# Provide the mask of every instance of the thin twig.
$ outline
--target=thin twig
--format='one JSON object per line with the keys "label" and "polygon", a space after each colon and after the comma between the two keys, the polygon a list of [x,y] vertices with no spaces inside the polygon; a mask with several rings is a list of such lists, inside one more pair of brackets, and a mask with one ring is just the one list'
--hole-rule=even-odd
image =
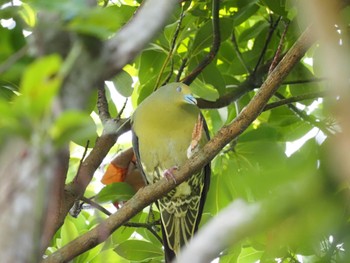
{"label": "thin twig", "polygon": [[170,80],[173,74],[174,66],[174,60],[171,60],[171,64],[169,73],[168,75],[161,85],[162,86],[166,85]]}
{"label": "thin twig", "polygon": [[121,110],[120,111],[116,119],[116,120],[120,120],[121,119],[121,115],[122,115],[126,107],[128,100],[128,98],[126,98],[126,99]]}
{"label": "thin twig", "polygon": [[[78,199],[74,201],[74,205],[72,207],[69,212],[73,217],[77,217],[79,214],[82,208],[80,203]],[[78,169],[76,175],[76,177],[79,173],[83,164],[85,157],[86,157],[89,146],[89,140],[88,140],[85,147],[84,151],[79,163]]]}
{"label": "thin twig", "polygon": [[220,35],[219,11],[220,4],[220,0],[212,0],[212,16],[213,36],[213,40],[212,45],[209,52],[193,71],[180,82],[182,82],[188,85],[192,83],[192,82],[204,69],[207,66],[213,61],[220,47],[221,38]]}
{"label": "thin twig", "polygon": [[253,74],[255,74],[264,57],[268,46],[272,38],[273,34],[279,23],[281,19],[281,15],[275,22],[273,25],[272,17],[271,16],[270,27],[269,33],[266,39],[264,46],[262,50],[259,58],[254,69]]}
{"label": "thin twig", "polygon": [[155,221],[150,223],[144,224],[146,223],[140,223],[128,222],[124,224],[123,225],[123,226],[128,227],[141,228],[145,228],[153,234],[161,244],[163,244],[163,240],[162,239],[154,229],[154,226],[159,225],[160,225],[160,223],[159,221]]}
{"label": "thin twig", "polygon": [[178,73],[176,77],[176,82],[179,82],[182,74],[184,70],[184,68],[185,68],[187,64],[188,58],[184,58],[182,61],[182,62],[179,68]]}
{"label": "thin twig", "polygon": [[302,84],[306,83],[319,82],[327,80],[327,78],[309,78],[311,79],[300,80],[296,80],[286,81],[281,84],[282,85],[291,85]]}
{"label": "thin twig", "polygon": [[323,97],[327,96],[325,92],[316,92],[314,93],[310,93],[292,97],[279,100],[280,101],[270,103],[265,106],[263,110],[264,111],[270,110],[274,108],[286,105],[292,103],[310,99],[314,99]]}
{"label": "thin twig", "polygon": [[[141,228],[145,228],[151,232],[157,239],[161,244],[163,242],[161,238],[153,228],[154,226],[159,225],[160,225],[160,222],[158,221],[152,221],[154,222],[142,223],[128,222],[122,225],[126,227]],[[93,199],[90,198],[82,197],[81,199],[83,202],[88,204],[105,214],[109,216],[113,214],[105,208],[99,204],[91,200]]]}
{"label": "thin twig", "polygon": [[[156,83],[154,89],[155,90],[158,88],[160,81],[162,75],[172,56],[176,46],[176,41],[178,37],[181,27],[184,16],[184,5],[182,5],[182,7],[180,17],[175,31],[173,37],[171,41],[170,48],[167,56],[157,77]],[[172,69],[170,72],[170,76],[167,77],[170,78],[172,73]]]}
{"label": "thin twig", "polygon": [[231,38],[231,41],[233,44],[237,57],[246,71],[247,73],[251,73],[251,71],[248,67],[244,60],[241,52],[240,52],[238,44],[236,39],[235,32],[234,30],[233,30]]}
{"label": "thin twig", "polygon": [[28,45],[26,45],[21,48],[15,53],[11,56],[4,62],[1,64],[0,65],[0,74],[4,73],[7,70],[15,63],[24,56],[25,56],[28,50]]}
{"label": "thin twig", "polygon": [[[289,106],[287,107],[299,117],[313,126],[319,128],[324,134],[328,136],[332,134],[331,133],[329,130],[329,127],[328,127],[321,122],[318,122],[315,118],[314,116],[310,115],[299,109],[294,105],[290,103],[286,105]],[[277,92],[274,95],[278,98],[282,100],[283,100],[287,99],[281,94]]]}
{"label": "thin twig", "polygon": [[105,208],[99,204],[91,200],[91,198],[87,198],[83,196],[82,198],[81,196],[81,201],[83,201],[85,203],[89,204],[90,206],[95,208],[105,214],[109,216],[113,213],[110,212]]}
{"label": "thin twig", "polygon": [[269,69],[268,73],[269,75],[272,71],[277,65],[280,60],[281,51],[282,51],[283,44],[286,34],[288,30],[289,25],[289,21],[285,23],[285,28],[281,37],[279,43],[278,47],[273,60],[271,64]]}

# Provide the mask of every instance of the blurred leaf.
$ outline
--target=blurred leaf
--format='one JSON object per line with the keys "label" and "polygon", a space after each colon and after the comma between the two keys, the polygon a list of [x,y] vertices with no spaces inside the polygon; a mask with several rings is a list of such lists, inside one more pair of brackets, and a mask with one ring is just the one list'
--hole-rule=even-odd
{"label": "blurred leaf", "polygon": [[133,91],[132,85],[133,83],[132,77],[125,71],[123,70],[120,72],[119,72],[117,76],[113,78],[113,82],[117,90],[122,96],[126,97],[130,97]]}
{"label": "blurred leaf", "polygon": [[196,79],[192,82],[191,87],[191,91],[198,96],[203,99],[210,101],[214,101],[218,99],[219,98],[219,94],[217,90],[212,86],[209,84],[205,84],[198,79]]}
{"label": "blurred leaf", "polygon": [[251,247],[242,247],[242,249],[240,255],[238,256],[237,263],[248,263],[255,262],[259,261],[259,260],[263,254],[263,252],[262,251],[258,251],[254,249]]}
{"label": "blurred leaf", "polygon": [[30,65],[26,70],[23,75],[20,86],[20,91],[22,96],[17,97],[17,101],[16,104],[19,109],[22,109],[24,113],[38,117],[42,116],[49,108],[53,99],[57,92],[62,80],[59,75],[57,75],[61,65],[61,58],[57,55],[51,55],[37,60]]}
{"label": "blurred leaf", "polygon": [[27,25],[31,27],[34,27],[36,22],[36,14],[34,10],[31,6],[26,3],[22,3],[22,8],[19,12],[20,15]]}
{"label": "blurred leaf", "polygon": [[287,15],[286,8],[285,4],[286,0],[273,1],[269,0],[262,0],[263,3],[271,10],[275,13],[281,16],[286,17]]}
{"label": "blurred leaf", "polygon": [[69,141],[73,141],[82,146],[85,147],[88,140],[91,142],[90,147],[92,147],[97,137],[96,126],[94,122],[90,116],[85,113],[76,111],[65,111],[56,121],[50,129],[50,133],[55,142],[59,146]]}
{"label": "blurred leaf", "polygon": [[0,86],[0,99],[5,99],[3,100],[9,101],[15,96],[14,89],[10,86],[9,86],[3,85],[5,86]]}
{"label": "blurred leaf", "polygon": [[158,246],[156,246],[152,243],[138,240],[129,240],[122,243],[115,248],[115,251],[121,256],[129,260],[133,260],[138,261],[155,258],[159,258],[159,259],[164,257],[162,249]]}
{"label": "blurred leaf", "polygon": [[96,195],[96,200],[101,203],[105,202],[126,201],[130,199],[135,193],[135,192],[132,187],[128,184],[126,183],[121,182],[117,183],[113,183],[106,186]]}
{"label": "blurred leaf", "polygon": [[256,0],[252,1],[250,1],[245,3],[250,3],[239,9],[237,13],[233,16],[233,20],[234,26],[238,26],[239,25],[245,21],[253,15],[259,10],[259,6],[255,3],[258,2]]}
{"label": "blurred leaf", "polygon": [[128,21],[135,11],[136,9],[135,7],[124,5],[120,6],[113,5],[105,8],[95,7],[97,8],[87,10],[83,12],[74,18],[68,25],[69,29],[82,33],[95,36],[103,39],[106,38],[115,32]]}

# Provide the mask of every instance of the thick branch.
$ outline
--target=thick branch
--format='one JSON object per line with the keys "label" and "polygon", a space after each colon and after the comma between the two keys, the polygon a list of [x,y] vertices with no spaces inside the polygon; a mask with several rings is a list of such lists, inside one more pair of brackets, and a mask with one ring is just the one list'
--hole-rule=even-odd
{"label": "thick branch", "polygon": [[[313,41],[312,28],[308,28],[293,46],[275,69],[269,76],[262,86],[251,101],[241,112],[231,124],[222,128],[213,139],[208,142],[202,150],[193,156],[181,167],[179,171],[174,173],[177,184],[180,184],[201,168],[218,154],[224,146],[244,131],[258,116],[283,80],[289,73],[297,62],[302,58],[306,51],[311,45]],[[135,215],[145,207],[153,202],[175,187],[172,181],[168,181],[162,178],[158,183],[150,185],[139,190],[134,197],[127,202],[120,210],[108,218],[95,228],[74,240],[54,253],[44,260],[44,262],[65,262],[103,242],[109,235]]]}

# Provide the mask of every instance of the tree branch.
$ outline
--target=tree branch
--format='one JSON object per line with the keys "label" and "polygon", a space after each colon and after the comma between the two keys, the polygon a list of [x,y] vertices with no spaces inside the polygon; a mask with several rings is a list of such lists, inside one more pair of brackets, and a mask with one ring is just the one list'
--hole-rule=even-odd
{"label": "tree branch", "polygon": [[273,25],[272,16],[271,18],[269,34],[268,35],[263,48],[260,55],[257,63],[254,69],[253,74],[254,75],[259,67],[265,55],[268,45],[270,42],[274,32],[276,29],[281,19],[281,15],[275,22]]}
{"label": "tree branch", "polygon": [[209,52],[204,58],[191,73],[182,80],[180,81],[188,85],[192,83],[195,78],[202,72],[204,68],[210,64],[214,59],[220,47],[221,38],[220,35],[219,11],[220,4],[220,0],[212,0],[212,16],[213,36],[213,40],[212,45]]}
{"label": "tree branch", "polygon": [[105,86],[104,82],[102,82],[97,91],[98,93],[98,97],[97,104],[98,114],[100,119],[102,123],[106,123],[107,121],[111,119],[111,117],[108,108],[108,102],[106,96]]}
{"label": "tree branch", "polygon": [[103,79],[109,79],[120,71],[127,63],[131,62],[159,31],[166,22],[174,7],[178,0],[169,0],[165,1],[153,0],[146,0],[136,13],[133,19],[127,24],[112,38],[105,44],[103,51],[103,59],[106,63],[103,67],[104,70]]}
{"label": "tree branch", "polygon": [[288,104],[301,101],[310,99],[314,99],[326,96],[327,94],[324,92],[317,92],[313,93],[310,93],[292,97],[288,98],[281,98],[279,101],[270,103],[265,106],[263,110],[263,111],[267,111],[272,109],[278,107]]}
{"label": "tree branch", "polygon": [[[224,146],[244,131],[259,115],[271,97],[275,92],[285,77],[289,74],[293,67],[303,56],[313,42],[312,28],[308,28],[300,37],[274,70],[268,77],[259,90],[250,102],[240,113],[230,125],[224,127],[206,144],[202,150],[192,156],[178,171],[174,172],[177,184],[181,183],[187,179],[193,174],[198,171],[218,154]],[[78,255],[94,247],[102,242],[114,231],[148,205],[152,203],[175,187],[174,182],[163,179],[156,183],[140,189],[122,208],[91,230],[55,252],[45,259],[44,262],[66,262]]]}
{"label": "tree branch", "polygon": [[278,64],[279,58],[281,54],[282,49],[284,40],[289,26],[289,22],[286,22],[285,27],[285,28],[281,37],[279,43],[278,47],[272,62],[270,66],[268,74],[270,74],[270,73],[276,66]]}
{"label": "tree branch", "polygon": [[[288,108],[293,112],[299,117],[313,126],[319,128],[323,133],[327,135],[331,135],[331,133],[329,129],[324,123],[317,121],[315,117],[311,115],[306,114],[305,112],[297,108],[295,105],[291,104],[287,104]],[[280,99],[283,100],[287,99],[281,94],[279,93],[276,93],[275,96]]]}
{"label": "tree branch", "polygon": [[221,108],[230,105],[231,103],[250,91],[261,86],[263,81],[263,77],[267,74],[270,63],[266,63],[260,67],[255,74],[251,74],[246,80],[236,87],[232,89],[232,91],[227,93],[219,98],[215,101],[209,101],[202,99],[197,99],[197,104],[199,108],[204,109]]}

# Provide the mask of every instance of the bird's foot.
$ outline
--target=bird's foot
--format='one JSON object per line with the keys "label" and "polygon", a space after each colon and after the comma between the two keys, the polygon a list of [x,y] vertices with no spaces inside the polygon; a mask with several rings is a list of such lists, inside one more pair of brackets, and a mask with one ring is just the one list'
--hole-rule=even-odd
{"label": "bird's foot", "polygon": [[168,180],[166,181],[173,180],[174,184],[177,184],[177,182],[174,176],[173,172],[179,169],[178,166],[174,166],[169,169],[166,169],[163,174],[163,176]]}

